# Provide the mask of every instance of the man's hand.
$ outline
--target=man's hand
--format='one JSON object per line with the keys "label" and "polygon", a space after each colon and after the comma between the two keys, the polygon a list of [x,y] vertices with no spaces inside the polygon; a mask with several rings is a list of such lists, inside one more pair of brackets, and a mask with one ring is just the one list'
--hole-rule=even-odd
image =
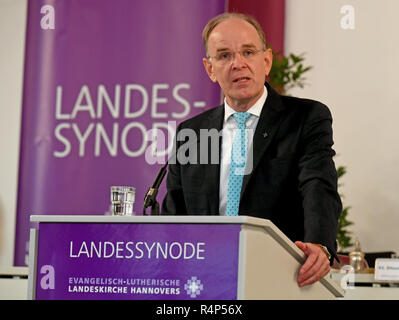
{"label": "man's hand", "polygon": [[305,243],[300,241],[296,241],[295,243],[299,249],[303,251],[307,257],[305,262],[299,271],[299,275],[297,279],[298,284],[300,287],[312,284],[318,281],[324,277],[330,270],[330,262],[326,255],[320,247],[314,244],[310,243]]}

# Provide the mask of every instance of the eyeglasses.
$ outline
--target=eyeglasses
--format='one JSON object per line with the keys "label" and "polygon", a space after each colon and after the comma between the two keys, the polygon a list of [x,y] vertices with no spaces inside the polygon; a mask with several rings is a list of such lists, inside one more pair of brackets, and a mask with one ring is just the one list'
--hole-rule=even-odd
{"label": "eyeglasses", "polygon": [[[237,52],[231,51],[221,51],[215,56],[208,56],[208,59],[212,58],[213,59],[218,62],[224,64],[231,63],[234,59]],[[242,58],[246,61],[252,61],[257,54],[264,50],[260,50],[249,48],[248,48],[238,51],[238,52]]]}

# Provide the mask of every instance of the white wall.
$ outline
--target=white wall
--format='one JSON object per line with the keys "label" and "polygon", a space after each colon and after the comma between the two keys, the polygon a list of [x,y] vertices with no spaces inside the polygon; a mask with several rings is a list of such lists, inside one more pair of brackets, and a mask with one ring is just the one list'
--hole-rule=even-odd
{"label": "white wall", "polygon": [[19,156],[20,117],[21,113],[22,91],[25,31],[26,21],[26,0],[0,0],[0,265],[13,265],[13,259],[17,184],[17,177]]}
{"label": "white wall", "polygon": [[[303,89],[294,89],[291,94],[320,100],[329,106],[334,118],[333,124],[337,165],[347,166],[347,174],[342,178],[340,192],[344,194],[343,203],[352,207],[349,211],[348,219],[354,221],[354,226],[350,228],[360,240],[363,251],[378,251],[393,250],[399,253],[399,187],[399,80],[399,45],[397,33],[399,29],[399,21],[397,17],[399,10],[399,1],[395,0],[286,0],[286,29],[285,52],[301,53],[306,51],[306,62],[314,67],[307,76],[309,85]],[[341,28],[340,20],[344,15],[340,11],[343,5],[352,5],[355,10],[355,26],[353,30]]]}

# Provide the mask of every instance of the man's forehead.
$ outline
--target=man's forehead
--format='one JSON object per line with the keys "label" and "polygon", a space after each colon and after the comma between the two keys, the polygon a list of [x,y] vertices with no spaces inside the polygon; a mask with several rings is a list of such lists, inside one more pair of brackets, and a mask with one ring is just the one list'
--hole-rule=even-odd
{"label": "man's forehead", "polygon": [[242,19],[233,18],[220,22],[209,35],[208,44],[218,49],[224,47],[229,48],[232,44],[237,45],[237,43],[242,47],[252,47],[261,44],[261,40],[257,31],[254,26]]}

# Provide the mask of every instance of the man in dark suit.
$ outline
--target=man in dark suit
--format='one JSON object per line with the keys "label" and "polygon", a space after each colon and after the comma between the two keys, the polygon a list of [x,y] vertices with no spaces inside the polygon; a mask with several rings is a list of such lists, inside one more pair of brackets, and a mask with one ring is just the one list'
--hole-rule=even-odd
{"label": "man in dark suit", "polygon": [[[197,141],[194,145],[200,145],[202,140],[210,138],[202,133],[211,130],[221,133],[217,145],[211,143],[206,153],[199,147],[189,163],[170,164],[167,180],[167,193],[162,205],[162,214],[217,215],[245,215],[269,219],[297,245],[308,256],[297,277],[299,286],[309,285],[319,280],[329,272],[331,263],[336,255],[336,239],[338,220],[342,208],[340,198],[337,192],[337,174],[333,160],[332,118],[328,108],[317,101],[281,96],[265,81],[272,64],[272,51],[266,48],[264,33],[255,19],[244,15],[227,13],[216,17],[209,22],[202,33],[207,56],[203,61],[208,76],[214,82],[218,82],[225,96],[224,104],[183,122],[178,128],[178,135],[192,129],[196,133]],[[237,152],[245,156],[245,171],[235,175]],[[185,143],[177,138],[176,151]],[[237,143],[239,135],[245,143]],[[220,156],[215,163],[215,152]]]}

